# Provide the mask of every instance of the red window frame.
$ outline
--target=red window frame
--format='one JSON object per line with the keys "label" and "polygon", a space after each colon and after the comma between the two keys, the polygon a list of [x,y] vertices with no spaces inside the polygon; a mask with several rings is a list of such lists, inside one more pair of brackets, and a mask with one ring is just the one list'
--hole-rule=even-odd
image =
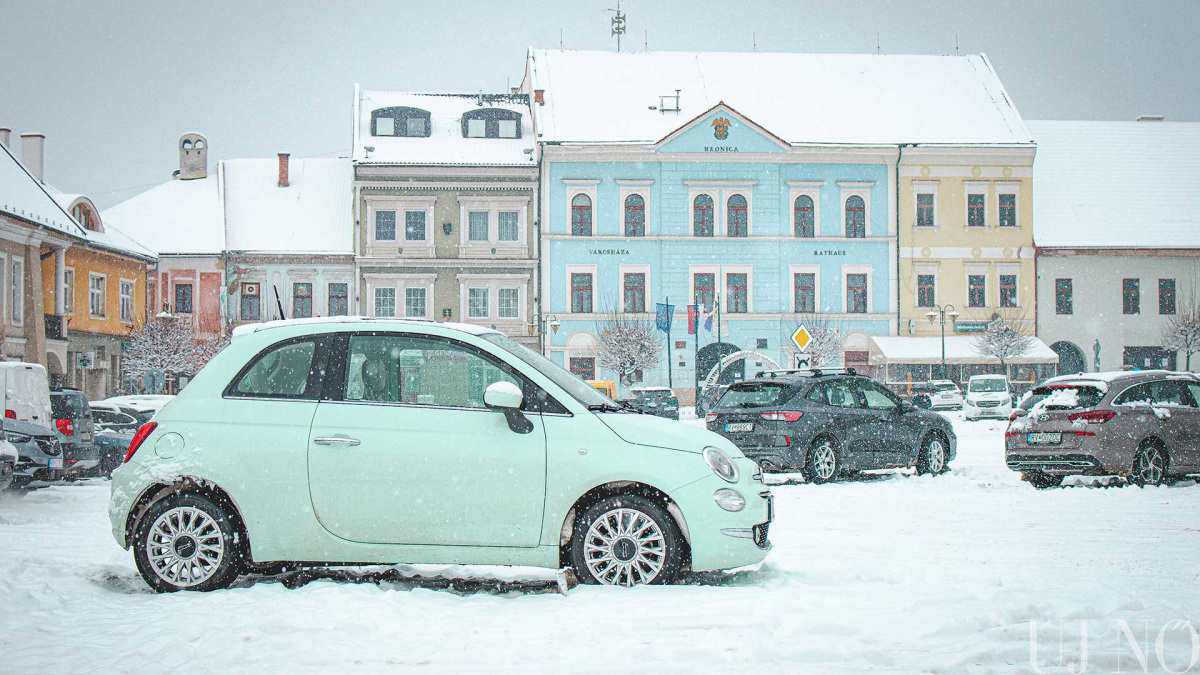
{"label": "red window frame", "polygon": [[[694,299],[694,303],[699,306],[705,308],[712,308],[715,297],[715,273],[695,273],[693,279]],[[705,285],[700,285],[703,279]]]}
{"label": "red window frame", "polygon": [[968,276],[968,307],[986,307],[986,275],[978,274],[980,275],[972,274]]}
{"label": "red window frame", "polygon": [[[729,197],[727,201],[727,235],[731,237],[748,237],[748,202],[744,196],[735,194]],[[735,200],[738,200],[739,204],[735,206]]]}
{"label": "red window frame", "polygon": [[1126,278],[1122,280],[1122,312],[1126,315],[1135,315],[1140,314],[1140,280],[1135,278]]}
{"label": "red window frame", "polygon": [[708,237],[714,236],[714,203],[710,195],[704,194],[699,194],[693,201],[693,235]]}
{"label": "red window frame", "polygon": [[[624,222],[625,236],[645,236],[645,200],[640,194],[631,194],[626,197],[624,208]],[[631,203],[636,197],[637,203]]]}
{"label": "red window frame", "polygon": [[815,273],[794,273],[794,311],[798,313],[807,312],[815,312]]}
{"label": "red window frame", "polygon": [[568,365],[571,373],[582,379],[589,380],[595,379],[596,372],[595,369],[595,357],[570,357]]}
{"label": "red window frame", "polygon": [[1057,278],[1055,281],[1055,292],[1056,314],[1065,315],[1069,315],[1073,314],[1073,284],[1072,279],[1066,278]]}
{"label": "red window frame", "polygon": [[[919,193],[917,196],[916,210],[917,220],[916,225],[922,227],[933,227],[935,224],[935,210],[934,212],[935,199],[933,193]],[[922,203],[922,197],[928,197],[928,203]]]}
{"label": "red window frame", "polygon": [[846,219],[846,237],[851,238],[865,238],[866,234],[865,215],[865,201],[857,195],[852,195],[845,201]]}
{"label": "red window frame", "polygon": [[967,204],[968,226],[973,227],[986,227],[986,195],[982,194],[967,194]]}
{"label": "red window frame", "polygon": [[[623,275],[623,285],[625,308],[625,312],[634,312],[638,313],[645,312],[646,284],[646,276],[644,272],[628,272]],[[633,284],[630,283],[631,278],[640,279],[640,281]]]}
{"label": "red window frame", "polygon": [[[572,198],[571,209],[572,235],[579,236],[591,236],[592,232],[592,200],[587,194],[579,193]],[[586,204],[576,204],[581,199],[586,200]]]}
{"label": "red window frame", "polygon": [[867,275],[863,273],[856,273],[846,275],[847,305],[847,313],[867,313]]}
{"label": "red window frame", "polygon": [[794,203],[794,233],[796,237],[803,238],[811,238],[815,236],[815,210],[814,203],[811,197],[807,195],[799,195]]}
{"label": "red window frame", "polygon": [[1159,309],[1160,315],[1172,315],[1176,314],[1176,284],[1174,279],[1159,279]]}
{"label": "red window frame", "polygon": [[[590,273],[583,273],[573,272],[571,275],[571,307],[573,313],[592,313],[593,309],[593,275]],[[579,281],[586,276],[586,286]],[[586,298],[586,307],[584,302]]]}
{"label": "red window frame", "polygon": [[1000,307],[1007,308],[1012,308],[1017,307],[1017,275],[1013,274],[1001,274],[999,277],[999,291]]}
{"label": "red window frame", "polygon": [[[730,273],[726,274],[727,295],[728,299],[726,309],[727,313],[748,313],[748,286],[749,274],[741,272],[739,273]],[[735,279],[741,282],[734,284]]]}
{"label": "red window frame", "polygon": [[1011,193],[999,194],[998,200],[999,208],[999,226],[1004,227],[1017,227],[1016,200],[1016,195]]}
{"label": "red window frame", "polygon": [[917,298],[919,307],[934,307],[936,304],[936,279],[935,275],[929,274],[917,274]]}

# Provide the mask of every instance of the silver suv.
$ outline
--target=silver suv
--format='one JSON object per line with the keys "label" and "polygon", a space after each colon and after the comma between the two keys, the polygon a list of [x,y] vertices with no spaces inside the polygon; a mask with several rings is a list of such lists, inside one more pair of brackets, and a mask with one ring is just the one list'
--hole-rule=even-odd
{"label": "silver suv", "polygon": [[1048,379],[1032,391],[1034,397],[1042,396],[1026,416],[1013,419],[1005,435],[1006,461],[1010,469],[1022,472],[1022,478],[1039,488],[1058,486],[1066,475],[1120,475],[1139,485],[1160,485],[1179,475],[1200,472],[1200,378],[1196,374],[1165,371],[1134,371],[1126,372],[1081,374]]}

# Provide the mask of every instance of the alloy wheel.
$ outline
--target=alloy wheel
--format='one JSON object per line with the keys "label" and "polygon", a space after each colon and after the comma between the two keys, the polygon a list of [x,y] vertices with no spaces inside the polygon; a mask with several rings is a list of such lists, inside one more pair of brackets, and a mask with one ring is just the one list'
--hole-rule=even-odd
{"label": "alloy wheel", "polygon": [[1143,448],[1139,454],[1135,473],[1139,482],[1145,485],[1158,485],[1163,481],[1165,470],[1165,458],[1159,448],[1151,445]]}
{"label": "alloy wheel", "polygon": [[158,517],[151,526],[146,542],[148,559],[155,574],[168,583],[181,588],[194,586],[203,583],[213,576],[220,566],[225,555],[225,545],[221,530],[215,520],[202,510],[188,506],[180,506],[168,510]]}
{"label": "alloy wheel", "polygon": [[816,476],[822,480],[828,480],[833,477],[836,467],[836,455],[831,445],[827,442],[821,445],[814,451],[815,471]]}
{"label": "alloy wheel", "polygon": [[942,442],[938,439],[934,439],[929,442],[927,453],[927,465],[930,473],[935,474],[939,473],[945,468],[945,448]]}
{"label": "alloy wheel", "polygon": [[628,587],[652,582],[662,570],[666,555],[666,542],[662,530],[654,520],[639,510],[627,508],[617,508],[606,512],[596,519],[587,530],[584,540],[585,561],[591,574],[599,583],[607,585],[619,585]]}

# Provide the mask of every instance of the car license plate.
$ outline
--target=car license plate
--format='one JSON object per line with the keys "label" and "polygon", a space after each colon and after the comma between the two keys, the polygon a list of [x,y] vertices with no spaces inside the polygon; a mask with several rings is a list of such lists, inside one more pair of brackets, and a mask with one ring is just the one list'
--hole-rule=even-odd
{"label": "car license plate", "polygon": [[752,432],[754,428],[754,423],[729,423],[725,425],[725,432]]}
{"label": "car license plate", "polygon": [[1049,445],[1061,443],[1061,432],[1038,432],[1027,434],[1027,443],[1031,445]]}
{"label": "car license plate", "polygon": [[48,460],[48,468],[53,469],[63,469],[63,459],[59,458],[57,459],[52,459]]}

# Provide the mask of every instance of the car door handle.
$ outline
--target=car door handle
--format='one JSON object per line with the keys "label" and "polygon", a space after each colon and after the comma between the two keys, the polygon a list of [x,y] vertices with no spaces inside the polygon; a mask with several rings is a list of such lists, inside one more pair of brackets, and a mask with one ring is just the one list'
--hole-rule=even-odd
{"label": "car door handle", "polygon": [[313,439],[313,443],[319,445],[327,445],[325,446],[335,445],[356,446],[360,444],[360,440],[344,437],[321,437]]}

